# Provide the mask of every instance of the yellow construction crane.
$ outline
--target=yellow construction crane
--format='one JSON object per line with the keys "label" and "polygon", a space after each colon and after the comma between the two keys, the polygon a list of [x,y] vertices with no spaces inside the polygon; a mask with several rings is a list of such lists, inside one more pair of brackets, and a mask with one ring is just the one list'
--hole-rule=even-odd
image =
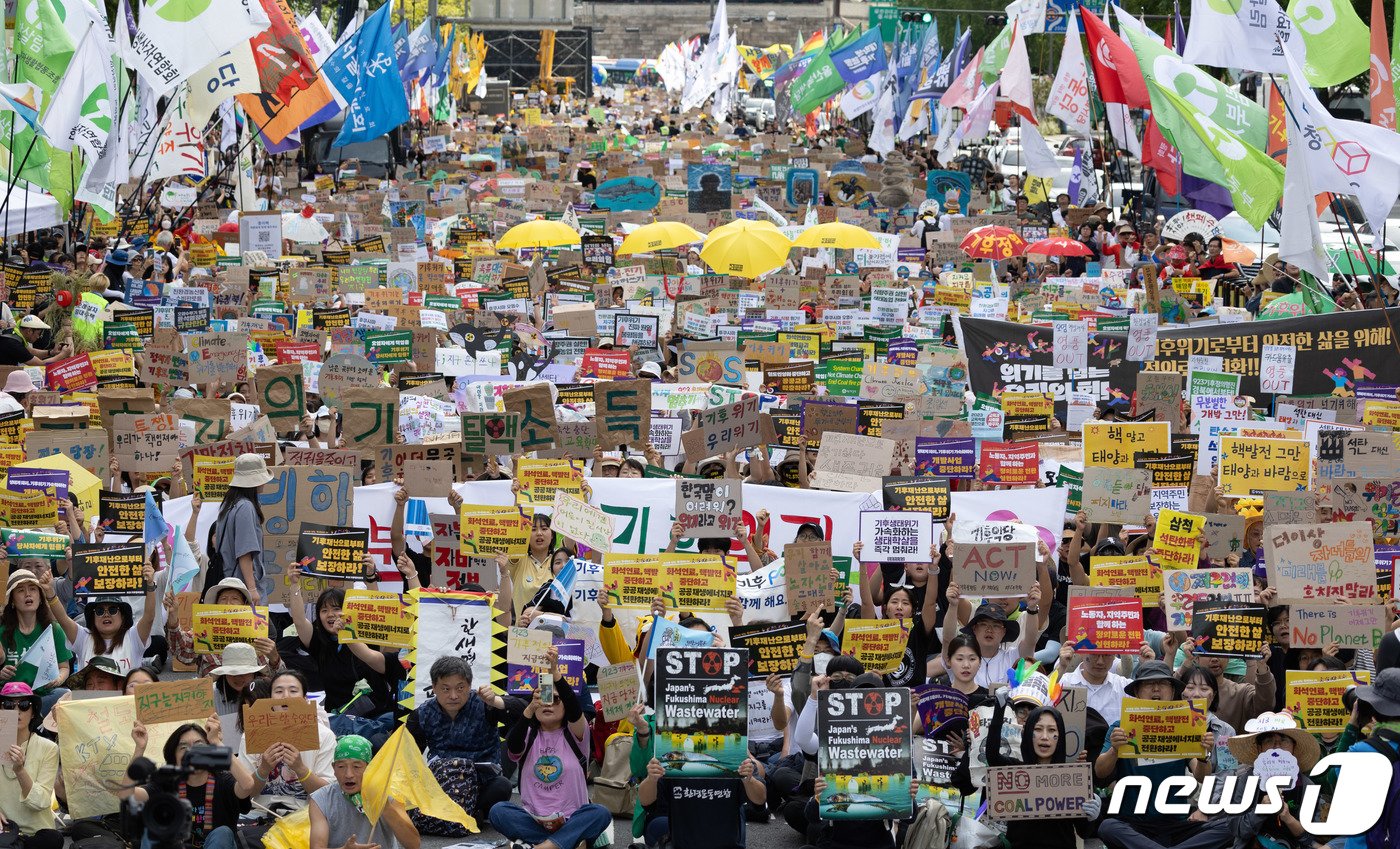
{"label": "yellow construction crane", "polygon": [[[540,70],[538,83],[540,90],[548,94],[562,93],[566,97],[570,96],[572,86],[576,80],[572,77],[563,77],[556,79],[553,75],[554,53],[556,34],[554,30],[545,29],[541,31],[539,52],[538,57]],[[556,92],[556,85],[562,86],[562,92]]]}

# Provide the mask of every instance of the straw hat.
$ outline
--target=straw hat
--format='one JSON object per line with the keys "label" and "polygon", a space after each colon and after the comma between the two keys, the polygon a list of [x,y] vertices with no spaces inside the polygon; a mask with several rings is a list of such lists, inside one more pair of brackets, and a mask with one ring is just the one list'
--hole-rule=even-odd
{"label": "straw hat", "polygon": [[209,674],[212,677],[221,676],[254,674],[265,670],[265,664],[260,663],[255,649],[250,644],[234,642],[226,645],[222,653],[221,665],[211,670]]}
{"label": "straw hat", "polygon": [[1308,774],[1321,756],[1320,744],[1312,734],[1300,728],[1290,711],[1266,712],[1244,724],[1246,733],[1231,737],[1228,742],[1229,751],[1242,763],[1253,764],[1261,753],[1258,747],[1258,738],[1265,734],[1281,734],[1293,740],[1295,756],[1302,774]]}

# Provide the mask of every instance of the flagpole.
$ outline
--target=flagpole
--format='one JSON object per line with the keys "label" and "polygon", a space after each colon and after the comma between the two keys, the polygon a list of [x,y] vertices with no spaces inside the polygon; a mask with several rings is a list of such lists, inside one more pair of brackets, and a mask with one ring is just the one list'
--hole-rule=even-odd
{"label": "flagpole", "polygon": [[[6,191],[3,202],[0,202],[0,210],[6,211],[6,229],[8,234],[8,204],[11,196],[18,181],[17,175],[13,175],[13,178]],[[33,136],[30,143],[23,156],[18,170],[22,171],[38,139],[37,131]],[[22,222],[27,224],[27,213],[26,215]],[[25,206],[27,212],[27,202]]]}

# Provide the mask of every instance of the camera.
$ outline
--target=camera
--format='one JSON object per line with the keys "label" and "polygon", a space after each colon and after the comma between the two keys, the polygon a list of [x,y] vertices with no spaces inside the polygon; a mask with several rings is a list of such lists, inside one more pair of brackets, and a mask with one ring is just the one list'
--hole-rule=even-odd
{"label": "camera", "polygon": [[[232,749],[221,746],[200,745],[189,748],[179,766],[162,766],[158,768],[147,758],[137,758],[128,766],[127,776],[138,786],[149,785],[147,801],[142,805],[131,800],[123,811],[123,830],[138,840],[144,834],[154,849],[173,849],[186,846],[191,832],[193,810],[189,802],[179,795],[180,782],[196,771],[218,772],[228,770],[232,762]],[[204,805],[213,805],[213,799],[206,797]]]}

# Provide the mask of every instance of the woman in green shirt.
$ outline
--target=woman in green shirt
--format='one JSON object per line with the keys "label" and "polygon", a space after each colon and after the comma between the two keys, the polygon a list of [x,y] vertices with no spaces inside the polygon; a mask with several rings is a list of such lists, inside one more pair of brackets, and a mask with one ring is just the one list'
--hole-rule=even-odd
{"label": "woman in green shirt", "polygon": [[[5,653],[4,665],[0,669],[0,683],[16,681],[30,685],[41,698],[41,714],[45,716],[65,690],[53,686],[68,676],[73,655],[61,630],[53,620],[50,605],[61,604],[51,587],[47,591],[33,573],[27,570],[17,570],[9,574],[5,607],[0,614],[0,643]],[[42,664],[32,655],[26,662],[25,655],[41,639],[52,639],[58,672],[52,680],[36,682]]]}

